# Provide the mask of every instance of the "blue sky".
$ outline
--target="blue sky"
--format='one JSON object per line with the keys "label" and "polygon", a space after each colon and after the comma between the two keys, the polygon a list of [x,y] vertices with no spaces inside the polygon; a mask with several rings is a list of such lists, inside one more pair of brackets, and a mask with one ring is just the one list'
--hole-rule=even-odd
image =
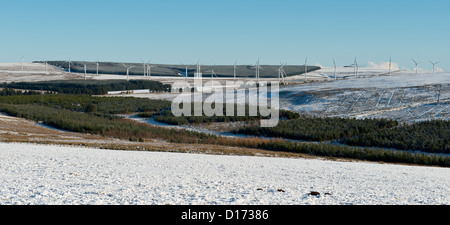
{"label": "blue sky", "polygon": [[414,68],[411,58],[425,62],[420,66],[425,69],[431,69],[431,64],[427,61],[441,61],[438,66],[446,70],[450,70],[450,0],[407,1],[393,0],[361,1],[341,0],[291,1],[287,0],[267,1],[230,0],[224,1],[179,1],[175,0],[157,1],[131,0],[123,1],[85,0],[69,1],[43,0],[39,1],[23,0],[1,0],[0,5],[0,62],[17,62],[22,55],[29,62],[35,60],[62,60],[70,58],[74,60],[136,62],[146,61],[152,58],[152,63],[174,63],[195,64],[199,59],[202,64],[232,64],[237,60],[237,64],[254,64],[259,57],[261,64],[277,64],[284,62],[291,64],[303,64],[307,56],[309,65],[318,63],[324,66],[331,66],[333,57],[339,65],[351,64],[356,56],[360,65],[365,65],[369,62],[387,62],[390,56],[401,67]]}

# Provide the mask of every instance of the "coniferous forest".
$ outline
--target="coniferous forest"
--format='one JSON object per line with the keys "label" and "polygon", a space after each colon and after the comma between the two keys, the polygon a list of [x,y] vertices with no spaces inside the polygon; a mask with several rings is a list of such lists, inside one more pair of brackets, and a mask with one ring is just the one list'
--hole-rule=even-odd
{"label": "coniferous forest", "polygon": [[353,146],[360,146],[389,148],[401,150],[409,150],[426,152],[431,153],[450,153],[450,122],[441,120],[426,121],[405,125],[399,125],[397,121],[384,119],[369,119],[329,118],[303,117],[297,119],[281,121],[276,127],[270,128],[264,128],[257,126],[251,126],[243,128],[237,131],[238,133],[259,136],[276,137],[307,141],[332,141]]}
{"label": "coniferous forest", "polygon": [[[202,117],[197,118],[175,117],[170,113],[171,102],[164,100],[155,100],[143,98],[121,97],[99,97],[88,95],[60,94],[23,91],[16,91],[9,89],[3,89],[0,93],[0,111],[10,115],[37,121],[56,128],[77,132],[88,133],[135,141],[144,141],[150,139],[159,139],[171,142],[202,144],[211,144],[240,147],[265,149],[275,151],[296,152],[310,155],[378,161],[416,164],[425,165],[450,166],[450,157],[443,155],[436,155],[421,153],[415,153],[401,150],[416,150],[435,153],[449,153],[449,121],[430,121],[407,125],[399,125],[397,121],[381,119],[370,119],[362,120],[343,118],[320,118],[303,116],[297,113],[286,111],[279,112],[281,119],[277,127],[269,128],[263,128],[252,125],[243,128],[236,132],[257,136],[245,138],[218,136],[186,130],[165,128],[121,118],[116,114],[139,113],[137,115],[161,117],[161,121],[173,119],[175,124],[203,123],[250,120],[246,117],[235,117],[217,116],[212,118]],[[314,141],[318,143],[299,142],[294,140]]]}
{"label": "coniferous forest", "polygon": [[41,91],[49,91],[64,94],[75,94],[98,95],[102,95],[107,94],[108,91],[120,91],[129,90],[148,89],[153,92],[165,92],[170,91],[171,87],[170,85],[164,84],[158,81],[146,80],[132,80],[128,81],[114,80],[62,80],[64,81],[57,80],[53,81],[25,82],[3,83],[0,87],[14,89],[21,89]]}

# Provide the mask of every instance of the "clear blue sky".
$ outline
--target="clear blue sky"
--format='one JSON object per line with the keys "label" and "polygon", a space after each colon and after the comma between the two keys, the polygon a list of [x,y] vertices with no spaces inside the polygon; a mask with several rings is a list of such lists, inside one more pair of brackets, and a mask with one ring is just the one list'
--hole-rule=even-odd
{"label": "clear blue sky", "polygon": [[171,0],[159,1],[131,0],[121,1],[87,0],[69,1],[43,0],[2,0],[0,4],[0,62],[18,62],[23,55],[26,61],[41,60],[62,60],[70,58],[74,60],[140,62],[152,58],[154,63],[174,63],[195,64],[199,59],[202,64],[233,64],[236,59],[238,64],[254,64],[259,57],[261,64],[278,64],[282,61],[291,64],[303,64],[307,56],[309,64],[319,63],[324,66],[331,66],[333,57],[339,65],[352,64],[355,56],[362,66],[370,61],[377,62],[389,61],[389,56],[402,67],[413,68],[412,58],[425,62],[420,66],[428,70],[432,67],[428,60],[440,61],[439,67],[450,70],[450,0],[379,0],[375,1],[329,0],[302,1],[296,0],[270,0],[248,1],[244,0],[208,1],[183,1]]}

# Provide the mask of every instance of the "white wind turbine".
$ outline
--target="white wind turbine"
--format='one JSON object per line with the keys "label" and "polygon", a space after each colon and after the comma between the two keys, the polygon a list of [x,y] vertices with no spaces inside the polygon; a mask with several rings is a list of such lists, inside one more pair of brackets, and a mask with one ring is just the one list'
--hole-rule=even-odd
{"label": "white wind turbine", "polygon": [[280,66],[278,70],[278,77],[279,83],[281,78],[282,83],[284,83],[285,74],[287,77],[286,71],[285,73],[284,67],[286,64],[283,65],[280,61]]}
{"label": "white wind turbine", "polygon": [[418,72],[418,65],[423,62],[417,62],[413,59],[411,60],[413,61],[415,65],[416,75]]}
{"label": "white wind turbine", "polygon": [[255,66],[254,66],[255,68],[257,83],[259,83],[260,72],[260,68],[261,70],[262,68],[259,64],[259,59],[258,59]]}
{"label": "white wind turbine", "polygon": [[73,64],[70,58],[69,61],[65,61],[68,62],[69,66],[68,68],[69,68],[68,72],[71,73],[71,64]]}
{"label": "white wind turbine", "polygon": [[41,61],[40,63],[44,64],[45,74],[48,74],[46,75],[50,74],[48,72],[48,62],[46,61]]}
{"label": "white wind turbine", "polygon": [[354,73],[355,79],[358,75],[359,77],[359,67],[355,56],[353,67],[354,65]]}
{"label": "white wind turbine", "polygon": [[99,61],[97,61],[96,64],[96,74],[98,77],[99,73]]}
{"label": "white wind turbine", "polygon": [[281,79],[282,75],[281,76],[282,72],[281,73],[283,65],[280,61],[280,67],[278,69],[278,82],[281,83]]}
{"label": "white wind turbine", "polygon": [[185,81],[187,81],[188,77],[188,68],[186,64],[185,69]]}
{"label": "white wind turbine", "polygon": [[333,75],[335,79],[336,80],[337,80],[336,73],[336,64],[334,58],[333,60],[334,67],[334,71]]}
{"label": "white wind turbine", "polygon": [[211,71],[211,85],[214,85],[214,79],[213,81],[214,78],[212,77],[216,76],[218,79],[218,77],[214,71],[214,70],[215,64]]}
{"label": "white wind turbine", "polygon": [[389,76],[391,76],[391,68],[392,62],[392,58],[390,58],[389,63]]}
{"label": "white wind turbine", "polygon": [[150,76],[149,75],[149,69],[150,71],[149,66],[149,64],[151,60],[151,59],[146,63],[142,60],[141,60],[143,64],[143,73],[144,77]]}
{"label": "white wind turbine", "polygon": [[84,78],[86,81],[87,77],[87,65],[86,64],[82,64],[84,65]]}
{"label": "white wind turbine", "polygon": [[143,69],[143,76],[146,77],[147,75],[146,74],[147,70],[146,66],[147,67],[146,63],[142,60],[141,60],[143,67],[142,65]]}
{"label": "white wind turbine", "polygon": [[21,70],[24,71],[23,60],[24,62],[24,56],[22,56],[21,59]]}
{"label": "white wind turbine", "polygon": [[199,63],[200,60],[198,60],[196,65],[197,69],[196,67],[197,72],[195,73],[194,74],[194,78],[200,78],[202,77],[201,68],[200,64]]}
{"label": "white wind turbine", "polygon": [[307,64],[306,66],[308,58],[307,59],[306,57],[304,66],[305,72],[304,71],[305,75],[305,82],[307,79]]}
{"label": "white wind turbine", "polygon": [[439,63],[440,62],[434,62],[430,61],[430,62],[433,66],[433,75],[435,72],[435,65]]}
{"label": "white wind turbine", "polygon": [[146,66],[147,65],[146,71],[147,69],[146,73],[147,71],[147,77],[150,78],[151,78],[151,67],[150,62],[153,60],[151,59],[147,62]]}
{"label": "white wind turbine", "polygon": [[127,82],[128,80],[129,82],[129,70],[135,66],[126,66],[126,65],[122,63],[122,64],[126,69]]}
{"label": "white wind turbine", "polygon": [[233,71],[234,76],[234,80],[236,80],[236,73],[237,69],[236,62],[235,60]]}
{"label": "white wind turbine", "polygon": [[49,74],[48,71],[48,63],[46,60],[45,65],[45,74]]}

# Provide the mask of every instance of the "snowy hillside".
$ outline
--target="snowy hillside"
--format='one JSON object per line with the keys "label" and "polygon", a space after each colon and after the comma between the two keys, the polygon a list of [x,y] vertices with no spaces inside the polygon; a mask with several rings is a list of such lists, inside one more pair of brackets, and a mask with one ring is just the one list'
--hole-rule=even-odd
{"label": "snowy hillside", "polygon": [[[450,204],[450,172],[448,168],[425,167],[357,162],[324,161],[317,159],[297,159],[207,155],[172,153],[118,151],[26,144],[14,144],[0,143],[0,204],[155,204],[159,205],[200,204],[284,204],[288,205],[315,204]],[[312,191],[320,192],[319,196],[310,195]]]}

